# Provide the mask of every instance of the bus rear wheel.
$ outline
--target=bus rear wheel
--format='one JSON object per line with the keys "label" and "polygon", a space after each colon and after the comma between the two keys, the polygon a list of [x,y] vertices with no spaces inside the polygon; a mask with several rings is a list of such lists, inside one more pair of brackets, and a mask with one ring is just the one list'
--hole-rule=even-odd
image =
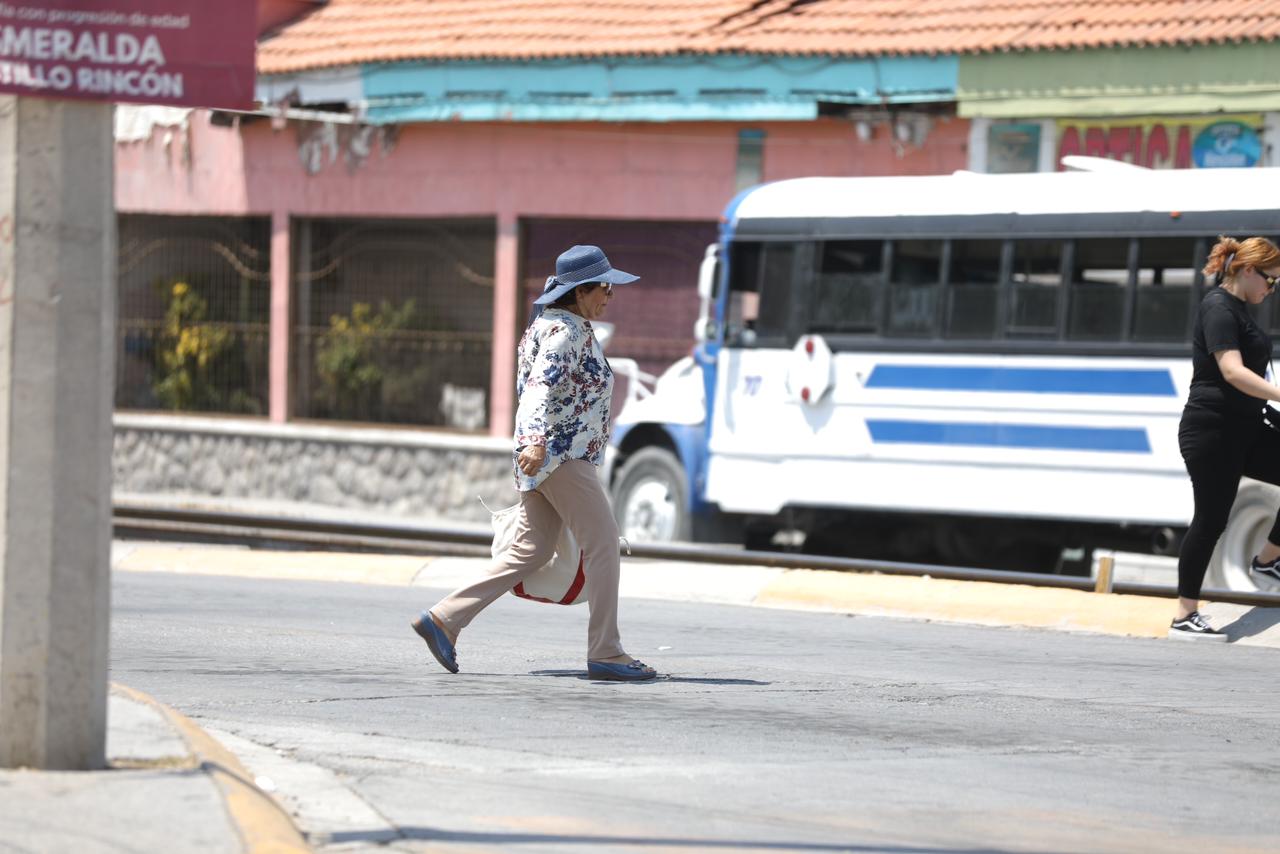
{"label": "bus rear wheel", "polygon": [[1229,517],[1228,524],[1211,557],[1205,580],[1206,587],[1248,592],[1258,591],[1261,587],[1249,570],[1251,560],[1260,550],[1275,520],[1280,501],[1280,487],[1245,478],[1241,483]]}
{"label": "bus rear wheel", "polygon": [[670,452],[662,448],[651,447],[638,450],[625,461],[614,482],[612,492],[614,514],[622,537],[634,542],[667,542],[690,539],[691,523],[688,507],[688,486],[686,474],[678,459]]}

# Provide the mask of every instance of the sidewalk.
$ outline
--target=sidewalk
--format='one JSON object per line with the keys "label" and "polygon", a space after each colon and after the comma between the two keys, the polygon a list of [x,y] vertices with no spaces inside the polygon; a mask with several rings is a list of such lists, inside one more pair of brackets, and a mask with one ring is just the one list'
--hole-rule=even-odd
{"label": "sidewalk", "polygon": [[[1108,594],[1021,585],[802,569],[794,570],[628,559],[624,557],[620,594],[625,597],[710,602],[747,606],[815,610],[862,615],[1156,638],[1166,637],[1174,602],[1154,597]],[[259,550],[228,546],[184,545],[118,541],[113,546],[112,568],[122,572],[159,572],[445,588],[453,588],[470,579],[488,562],[483,559]],[[1235,644],[1280,648],[1280,610],[1210,602],[1202,608]]]}
{"label": "sidewalk", "polygon": [[187,718],[140,692],[112,684],[108,707],[107,770],[88,772],[56,772],[25,770],[0,770],[0,848],[49,854],[135,851],[232,852],[276,852],[286,854],[310,850],[286,813],[254,783],[235,757]]}

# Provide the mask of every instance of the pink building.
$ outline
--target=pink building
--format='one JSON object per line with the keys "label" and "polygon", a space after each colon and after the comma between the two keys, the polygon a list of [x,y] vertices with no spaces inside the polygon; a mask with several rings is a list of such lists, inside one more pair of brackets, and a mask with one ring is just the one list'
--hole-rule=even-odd
{"label": "pink building", "polygon": [[[121,217],[121,340],[118,403],[121,407],[260,413],[278,421],[313,418],[431,425],[508,434],[513,416],[514,350],[531,301],[560,251],[575,243],[598,243],[618,266],[641,274],[643,280],[614,299],[610,319],[617,327],[609,351],[656,371],[685,354],[692,343],[696,269],[726,204],[744,185],[806,175],[936,174],[966,167],[969,122],[953,117],[953,65],[938,57],[821,57],[805,66],[775,50],[743,58],[698,38],[719,18],[689,14],[683,51],[654,56],[644,45],[681,42],[661,19],[611,47],[571,42],[556,55],[529,56],[530,38],[487,39],[472,55],[458,52],[468,39],[434,42],[424,34],[409,51],[394,36],[407,25],[380,3],[280,1],[263,5],[264,22],[280,27],[259,46],[261,114],[171,113],[121,136],[117,151],[117,202]],[[438,26],[478,33],[488,0],[478,0],[472,21],[454,5]],[[547,3],[586,16],[589,3]],[[297,9],[313,11],[293,23],[278,23]],[[656,4],[636,3],[637,11],[657,16]],[[552,25],[532,12],[527,28]],[[437,4],[422,0],[424,22]],[[197,330],[181,344],[181,328]]]}

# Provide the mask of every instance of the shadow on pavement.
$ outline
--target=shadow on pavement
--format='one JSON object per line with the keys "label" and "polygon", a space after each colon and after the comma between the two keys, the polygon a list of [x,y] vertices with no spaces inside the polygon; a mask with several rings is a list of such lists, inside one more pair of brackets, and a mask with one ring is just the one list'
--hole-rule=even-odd
{"label": "shadow on pavement", "polygon": [[1280,608],[1274,608],[1254,607],[1229,624],[1223,626],[1222,631],[1227,635],[1229,642],[1260,634],[1280,623]]}
{"label": "shadow on pavement", "polygon": [[[685,683],[691,684],[768,686],[773,683],[758,680],[726,678],[706,678],[682,677],[660,674],[651,680],[639,680],[631,684]],[[583,681],[589,681],[586,671],[580,670],[536,670],[529,673],[534,676],[547,676],[567,678],[577,678]],[[612,683],[608,680],[599,680],[604,684],[622,684]]]}
{"label": "shadow on pavement", "polygon": [[[826,852],[877,852],[881,854],[1013,854],[1005,849],[983,848],[949,848],[877,844],[873,845],[705,839],[670,837],[538,834],[514,832],[464,832],[411,826],[399,828],[395,841],[422,841],[485,845],[573,845],[594,846],[613,845],[769,851]],[[387,830],[377,831],[353,831],[325,834],[325,844],[334,845],[358,842],[390,842]]]}

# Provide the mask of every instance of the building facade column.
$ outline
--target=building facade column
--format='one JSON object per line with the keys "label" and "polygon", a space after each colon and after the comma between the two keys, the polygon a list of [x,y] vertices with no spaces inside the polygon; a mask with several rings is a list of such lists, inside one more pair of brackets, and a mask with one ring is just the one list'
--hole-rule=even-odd
{"label": "building facade column", "polygon": [[273,422],[285,422],[290,418],[291,385],[290,381],[292,300],[291,275],[291,247],[290,216],[287,210],[276,210],[272,212],[271,226],[270,275],[271,289],[269,331],[269,380],[268,405],[269,419]]}
{"label": "building facade column", "polygon": [[91,769],[105,765],[105,748],[110,601],[111,463],[116,311],[116,240],[113,184],[112,105],[0,95],[0,767],[26,766],[47,769]]}
{"label": "building facade column", "polygon": [[514,212],[506,211],[498,214],[495,253],[495,281],[493,309],[493,343],[491,357],[489,432],[495,436],[511,436],[513,431],[515,414],[515,377],[520,305],[519,261],[521,248],[518,216]]}

